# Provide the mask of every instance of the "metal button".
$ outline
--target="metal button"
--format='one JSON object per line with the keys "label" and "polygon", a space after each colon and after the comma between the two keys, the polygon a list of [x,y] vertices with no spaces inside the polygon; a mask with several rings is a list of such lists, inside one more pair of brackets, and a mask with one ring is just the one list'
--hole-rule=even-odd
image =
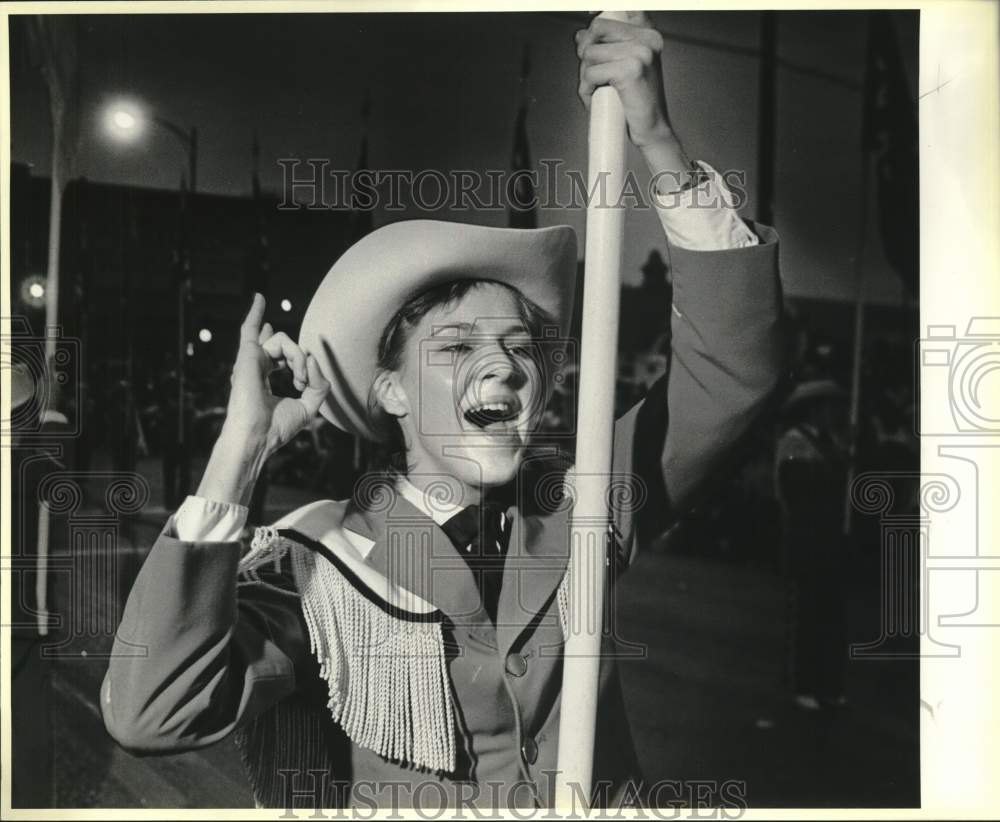
{"label": "metal button", "polygon": [[523,655],[516,653],[511,653],[506,658],[505,667],[507,672],[511,675],[517,677],[523,676],[527,670],[527,661]]}
{"label": "metal button", "polygon": [[538,754],[538,748],[537,744],[533,738],[529,737],[524,740],[521,749],[522,755],[525,761],[530,765],[536,762]]}

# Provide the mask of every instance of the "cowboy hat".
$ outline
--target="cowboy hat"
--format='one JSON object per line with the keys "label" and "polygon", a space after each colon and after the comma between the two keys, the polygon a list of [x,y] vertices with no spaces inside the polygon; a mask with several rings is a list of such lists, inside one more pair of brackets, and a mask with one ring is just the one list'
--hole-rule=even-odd
{"label": "cowboy hat", "polygon": [[492,280],[514,287],[557,320],[563,339],[568,334],[572,313],[577,264],[575,232],[568,226],[527,229],[498,228],[431,220],[416,220],[393,223],[373,231],[348,249],[335,263],[321,283],[306,310],[298,341],[303,351],[312,355],[330,386],[330,394],[320,410],[322,415],[341,429],[375,440],[368,416],[368,395],[376,373],[379,341],[387,324],[406,302],[429,288],[455,280]]}

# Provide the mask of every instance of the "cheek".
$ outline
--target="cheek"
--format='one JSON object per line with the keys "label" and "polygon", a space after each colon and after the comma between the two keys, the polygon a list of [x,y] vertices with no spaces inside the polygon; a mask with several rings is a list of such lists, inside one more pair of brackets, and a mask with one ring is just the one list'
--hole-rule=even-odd
{"label": "cheek", "polygon": [[537,415],[544,411],[546,392],[546,379],[545,372],[538,366],[532,362],[524,366],[525,382],[522,393],[527,399],[532,415]]}
{"label": "cheek", "polygon": [[401,382],[408,397],[411,410],[422,418],[426,415],[432,419],[425,420],[429,429],[438,430],[443,426],[451,427],[452,420],[457,423],[457,396],[453,371],[449,368],[428,368],[422,369],[406,368]]}

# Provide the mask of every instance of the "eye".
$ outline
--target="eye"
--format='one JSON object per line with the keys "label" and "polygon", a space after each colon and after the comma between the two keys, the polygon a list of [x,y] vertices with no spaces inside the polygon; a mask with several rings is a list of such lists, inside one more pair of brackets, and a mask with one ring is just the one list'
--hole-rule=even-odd
{"label": "eye", "polygon": [[466,353],[472,350],[472,348],[468,343],[462,342],[454,342],[443,346],[440,350],[453,353]]}
{"label": "eye", "polygon": [[530,341],[516,341],[505,344],[505,349],[512,355],[521,358],[530,358],[533,354],[533,347]]}

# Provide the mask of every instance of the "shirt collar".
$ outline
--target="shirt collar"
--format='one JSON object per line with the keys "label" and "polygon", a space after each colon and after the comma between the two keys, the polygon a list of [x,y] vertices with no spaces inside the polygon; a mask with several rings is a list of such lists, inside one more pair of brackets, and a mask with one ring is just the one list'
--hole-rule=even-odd
{"label": "shirt collar", "polygon": [[445,499],[436,498],[433,505],[429,505],[425,493],[415,486],[405,478],[401,476],[397,478],[396,487],[398,493],[420,511],[429,517],[439,526],[451,518],[465,507],[452,503]]}
{"label": "shirt collar", "polygon": [[[396,491],[416,508],[434,521],[439,527],[468,506],[458,505],[442,498],[435,497],[433,505],[428,504],[427,498],[424,492],[408,481],[405,477],[399,476],[396,480]],[[501,527],[506,528],[508,518],[506,512],[501,512]]]}

